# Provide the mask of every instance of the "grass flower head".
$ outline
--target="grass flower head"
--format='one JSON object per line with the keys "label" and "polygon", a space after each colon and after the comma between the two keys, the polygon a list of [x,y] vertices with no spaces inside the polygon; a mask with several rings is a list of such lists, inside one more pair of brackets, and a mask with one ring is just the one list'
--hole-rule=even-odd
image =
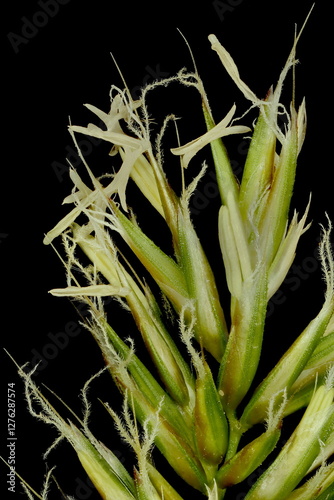
{"label": "grass flower head", "polygon": [[[25,383],[29,411],[36,417],[57,428],[60,440],[68,440],[101,498],[123,500],[182,500],[182,496],[155,463],[157,449],[184,484],[212,500],[233,499],[236,485],[245,482],[268,458],[272,463],[247,492],[246,500],[323,500],[330,497],[334,482],[332,463],[334,422],[333,396],[334,364],[333,324],[334,312],[334,262],[330,244],[331,223],[323,227],[319,253],[326,286],[323,306],[255,389],[253,383],[258,372],[265,329],[268,302],[282,284],[294,260],[299,240],[309,227],[307,220],[310,201],[301,218],[291,207],[298,159],[306,134],[306,107],[304,98],[297,107],[294,96],[289,104],[283,103],[282,88],[288,74],[295,66],[299,31],[276,84],[260,100],[243,80],[233,59],[214,34],[209,36],[211,46],[251,109],[259,110],[255,126],[247,124],[247,112],[239,119],[235,104],[219,122],[215,122],[204,87],[196,68],[191,72],[185,71],[143,87],[140,98],[134,102],[128,90],[112,86],[110,93],[110,109],[104,112],[93,105],[85,105],[102,124],[70,125],[69,130],[82,161],[82,167],[68,171],[74,187],[63,203],[73,206],[64,218],[45,235],[44,243],[50,244],[61,236],[65,253],[66,282],[50,291],[56,297],[68,297],[85,303],[89,312],[82,322],[101,350],[105,370],[111,375],[112,385],[123,397],[124,403],[119,413],[108,400],[103,404],[122,439],[134,453],[135,464],[131,471],[91,432],[88,423],[88,382],[83,391],[85,416],[69,423],[53,408],[25,370],[19,369]],[[151,113],[148,108],[148,95],[158,87],[166,87],[173,83],[197,89],[203,113],[204,133],[182,145],[176,140],[170,149],[174,159],[180,163],[181,187],[177,190],[169,183],[162,145],[167,126],[175,117],[167,116],[158,135],[154,136]],[[220,197],[216,213],[216,242],[221,253],[220,272],[216,273],[206,253],[191,216],[190,201],[206,170],[205,163],[190,182],[188,172],[200,150],[210,146]],[[84,134],[111,144],[110,164],[119,161],[119,169],[97,178],[78,147],[77,136]],[[157,215],[170,240],[169,250],[163,249],[141,226],[138,207],[128,188],[133,182]],[[251,137],[241,179],[235,178],[224,139],[236,134]],[[281,434],[289,415],[300,410],[304,413],[285,445],[281,444]],[[138,338],[129,337],[116,320],[121,313],[127,315],[138,333]],[[146,362],[137,346],[142,342],[151,360]],[[220,282],[226,275],[226,294],[221,293]],[[258,435],[247,434],[257,423]],[[280,125],[282,115],[286,126]]]}

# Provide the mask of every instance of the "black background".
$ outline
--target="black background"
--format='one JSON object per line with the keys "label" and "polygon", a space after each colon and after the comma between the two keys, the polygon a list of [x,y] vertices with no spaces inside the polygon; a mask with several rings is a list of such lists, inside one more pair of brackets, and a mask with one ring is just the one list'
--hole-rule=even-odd
{"label": "black background", "polygon": [[[43,236],[68,210],[60,205],[72,187],[66,174],[55,167],[65,163],[73,147],[67,129],[69,117],[74,124],[86,125],[92,117],[82,104],[89,103],[108,111],[110,84],[123,85],[110,54],[115,57],[129,88],[138,96],[138,87],[158,77],[174,75],[181,67],[192,68],[189,52],[178,30],[182,32],[190,44],[216,119],[220,121],[235,101],[241,115],[248,105],[230,80],[206,38],[213,32],[231,53],[239,67],[243,79],[260,98],[276,80],[292,45],[295,23],[300,27],[312,5],[311,1],[270,2],[241,0],[182,2],[120,2],[71,0],[60,5],[57,13],[41,16],[43,2],[28,1],[7,5],[2,39],[4,50],[2,61],[2,137],[0,246],[1,264],[1,344],[19,363],[32,362],[59,333],[72,332],[65,347],[54,349],[35,379],[39,385],[46,384],[79,414],[81,405],[78,395],[83,383],[103,365],[100,354],[89,334],[79,326],[77,313],[69,301],[50,296],[49,289],[66,285],[62,265],[52,249],[43,245]],[[332,196],[333,143],[331,121],[333,110],[330,72],[332,57],[332,32],[327,29],[330,14],[324,2],[317,2],[298,46],[297,54],[300,61],[296,72],[297,104],[305,94],[308,112],[308,132],[299,161],[293,206],[302,214],[312,190],[312,202],[309,219],[314,221],[312,227],[303,237],[290,280],[283,285],[276,304],[270,306],[262,362],[263,373],[275,361],[318,311],[322,301],[323,281],[315,256],[320,223],[326,224],[325,212],[334,215]],[[41,456],[57,434],[28,415],[21,381],[12,362],[1,349],[1,455],[6,459],[7,415],[7,384],[16,383],[16,464],[18,472],[37,490],[41,489],[45,468]],[[167,112],[182,116],[179,125],[182,144],[204,131],[200,110],[200,103],[196,92],[174,86],[152,99],[152,113],[158,123]],[[209,163],[208,176],[198,188],[207,195],[195,197],[193,219],[217,274],[223,276],[219,252],[214,249],[218,201],[209,172],[213,170],[209,152],[202,153]],[[107,375],[94,384],[92,429],[127,465],[132,463],[132,456],[115,435],[112,421],[95,401],[96,397],[106,400],[113,406],[119,402]],[[86,477],[69,445],[63,443],[49,456],[48,465],[58,464],[55,474],[62,489],[76,498],[98,498],[86,483]],[[110,165],[107,146],[101,145],[88,151],[87,162],[100,174]],[[230,155],[239,171],[245,156],[244,142],[238,138],[230,141]],[[141,220],[157,239],[163,241],[153,218]],[[1,465],[0,490],[6,495],[6,467]],[[189,179],[199,171],[201,156],[190,166]],[[113,316],[113,320],[131,334],[131,325]],[[177,165],[171,161],[170,179],[177,181]],[[202,496],[180,487],[180,494],[194,498]],[[234,495],[240,500],[247,485],[243,485]],[[16,491],[7,498],[21,498],[18,481]],[[249,114],[242,123],[250,125],[255,116]],[[54,487],[49,499],[62,497]],[[134,210],[140,212],[141,202],[135,199]],[[288,82],[285,103],[290,99]],[[171,133],[171,146],[175,146],[175,138]]]}

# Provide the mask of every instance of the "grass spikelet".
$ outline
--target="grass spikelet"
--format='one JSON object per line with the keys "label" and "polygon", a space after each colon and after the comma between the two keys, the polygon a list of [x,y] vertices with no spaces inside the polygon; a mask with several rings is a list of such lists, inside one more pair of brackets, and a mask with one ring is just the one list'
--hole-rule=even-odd
{"label": "grass spikelet", "polygon": [[[46,235],[43,243],[55,246],[62,237],[62,251],[56,251],[64,266],[65,277],[49,292],[60,301],[65,297],[86,307],[80,323],[91,336],[101,354],[101,365],[87,381],[80,394],[83,408],[81,417],[51,391],[68,418],[47,399],[32,377],[38,368],[17,367],[24,385],[29,414],[56,430],[57,437],[44,454],[50,461],[54,447],[67,440],[102,500],[183,500],[200,495],[210,500],[231,500],[238,497],[238,487],[244,487],[245,500],[328,500],[333,491],[334,411],[334,258],[330,242],[332,223],[327,215],[327,226],[321,226],[319,257],[325,284],[321,307],[304,324],[300,333],[287,317],[285,327],[291,340],[278,359],[264,373],[263,344],[273,333],[268,330],[268,305],[286,279],[296,256],[300,239],[309,228],[310,197],[301,217],[293,206],[293,194],[307,126],[306,100],[297,103],[294,77],[292,97],[287,103],[282,92],[289,71],[296,71],[297,46],[305,25],[295,35],[292,47],[275,84],[259,98],[242,77],[242,72],[216,35],[209,35],[209,43],[248,105],[247,112],[238,111],[239,105],[227,102],[227,109],[216,122],[191,49],[192,71],[183,68],[175,74],[147,83],[135,101],[122,75],[124,89],[112,84],[108,110],[85,104],[92,117],[87,126],[70,124],[69,131],[82,166],[70,165],[69,178],[74,186],[63,201],[69,212]],[[181,89],[184,93],[194,89],[202,115],[201,132],[187,134],[183,142],[182,121],[172,110],[163,118],[156,119],[150,103],[154,93]],[[92,432],[91,393],[103,378],[112,390],[100,399],[120,440],[131,451],[134,465],[123,464],[110,447],[109,428],[105,442]],[[218,190],[215,211],[201,233],[192,212],[192,200],[207,178],[212,163]],[[104,175],[96,175],[80,147],[80,136],[87,136],[105,143],[111,151],[106,160],[110,167]],[[236,179],[231,160],[234,136],[247,136],[248,149],[242,174]],[[39,495],[22,479],[24,492],[31,499],[47,500],[52,469]],[[116,408],[113,391],[117,391],[123,400],[122,409]],[[199,157],[211,152],[212,157],[196,166]],[[289,430],[289,415],[296,414],[295,427]],[[250,124],[249,112],[258,112],[258,118]],[[213,244],[216,261],[209,254]]]}

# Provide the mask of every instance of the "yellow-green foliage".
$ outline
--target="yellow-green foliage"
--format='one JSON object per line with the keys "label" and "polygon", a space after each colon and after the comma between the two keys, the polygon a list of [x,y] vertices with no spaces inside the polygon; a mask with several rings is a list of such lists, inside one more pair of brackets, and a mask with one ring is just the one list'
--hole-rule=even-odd
{"label": "yellow-green foliage", "polygon": [[[282,87],[287,74],[295,64],[299,32],[276,85],[264,99],[259,99],[241,78],[233,59],[213,34],[209,36],[212,48],[252,108],[258,108],[259,115],[255,126],[237,118],[235,104],[219,123],[215,124],[202,81],[197,72],[180,71],[177,75],[144,87],[140,100],[134,102],[128,90],[111,87],[111,106],[108,112],[86,105],[104,125],[70,126],[70,132],[77,146],[77,134],[85,134],[109,142],[112,149],[110,165],[117,154],[121,164],[119,171],[97,178],[81,154],[91,184],[84,183],[77,170],[70,168],[73,190],[64,202],[75,206],[44,238],[48,245],[61,235],[66,256],[67,287],[50,290],[54,296],[67,296],[86,303],[91,311],[84,323],[101,349],[105,366],[112,378],[111,386],[124,396],[124,404],[121,416],[107,400],[104,404],[120,435],[134,449],[134,470],[126,470],[117,457],[90,432],[88,424],[89,405],[86,385],[83,391],[86,413],[74,423],[65,420],[50,405],[24,369],[19,371],[25,380],[27,400],[31,414],[58,428],[60,439],[66,438],[76,451],[79,460],[102,498],[113,500],[183,500],[177,490],[155,466],[154,457],[156,447],[184,482],[211,500],[234,499],[233,486],[243,481],[270,456],[272,462],[246,495],[246,500],[320,499],[331,498],[334,483],[333,466],[327,462],[333,453],[334,412],[333,363],[334,264],[330,246],[331,222],[323,229],[319,253],[326,285],[323,307],[252,394],[250,390],[259,366],[268,302],[283,282],[294,258],[299,239],[307,229],[307,206],[303,217],[290,210],[298,156],[304,140],[306,127],[306,108],[304,99],[297,108],[294,100],[286,105],[281,100]],[[167,124],[176,118],[168,115],[157,138],[150,129],[151,113],[147,104],[147,94],[173,82],[197,88],[207,131],[186,144],[169,149],[180,161],[182,184],[178,195],[167,182],[168,166],[163,162],[162,138]],[[189,184],[185,182],[185,170],[198,152],[209,144],[211,148],[220,195],[220,205],[217,209],[213,244],[220,244],[222,273],[215,276],[192,221],[189,204],[192,195],[205,172],[205,164]],[[173,251],[171,256],[144,233],[134,214],[140,218],[140,206],[133,205],[126,188],[133,181],[160,217],[161,226],[168,228]],[[119,306],[130,313],[152,360],[152,366],[145,366],[135,348],[137,342],[113,324],[113,316],[105,305],[104,297],[114,297],[113,306]],[[235,179],[223,138],[235,134],[251,136],[248,154],[241,180]],[[307,407],[299,423],[281,450],[279,441],[285,417],[303,407]],[[230,297],[221,297],[217,283],[225,277]],[[170,328],[161,304],[168,304],[175,327]],[[150,281],[135,272],[138,259],[146,270]],[[247,431],[258,423],[258,436],[248,438]],[[286,119],[285,129],[279,127],[278,118],[283,113]],[[117,247],[116,240],[129,250],[125,257]],[[152,282],[162,295],[155,295],[147,282]],[[310,481],[304,484],[303,479],[309,474]]]}

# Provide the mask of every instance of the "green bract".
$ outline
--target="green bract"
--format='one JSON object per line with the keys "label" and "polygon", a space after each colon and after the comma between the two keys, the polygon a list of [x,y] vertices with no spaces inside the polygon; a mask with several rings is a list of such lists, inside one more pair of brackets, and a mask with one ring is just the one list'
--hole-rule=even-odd
{"label": "green bract", "polygon": [[[107,400],[103,403],[120,435],[132,448],[136,462],[132,471],[128,471],[106,446],[91,434],[88,424],[87,384],[84,389],[85,416],[74,423],[65,421],[49,404],[25,370],[19,370],[25,381],[28,404],[31,414],[58,428],[60,435],[69,441],[101,498],[113,500],[183,500],[176,485],[172,485],[154,463],[155,447],[184,482],[211,500],[234,499],[235,485],[243,482],[264,463],[271,463],[247,492],[246,500],[323,500],[331,498],[334,482],[333,465],[330,460],[334,450],[334,262],[330,245],[331,223],[323,227],[319,253],[326,285],[322,308],[301,333],[295,333],[290,347],[255,390],[251,389],[259,367],[268,302],[281,285],[294,259],[299,239],[307,229],[307,206],[302,217],[290,212],[298,157],[305,137],[306,123],[305,100],[297,108],[294,100],[286,106],[281,100],[281,91],[288,72],[295,65],[298,34],[275,87],[269,90],[265,98],[260,100],[242,80],[233,59],[213,34],[209,36],[212,47],[251,108],[259,108],[254,128],[238,123],[235,106],[216,124],[198,72],[180,71],[177,75],[144,87],[140,100],[134,102],[128,90],[112,86],[110,111],[106,112],[86,105],[104,125],[70,126],[70,132],[77,146],[77,134],[85,134],[112,143],[111,164],[117,156],[121,164],[117,172],[97,178],[81,154],[91,184],[84,183],[78,171],[70,168],[73,191],[64,201],[75,206],[44,238],[47,245],[61,235],[66,256],[67,283],[65,287],[51,290],[52,295],[73,297],[86,303],[90,311],[83,322],[101,349],[106,369],[125,400],[120,416]],[[147,93],[173,82],[197,88],[207,132],[184,145],[169,148],[180,165],[182,184],[177,194],[167,180],[168,166],[163,163],[162,139],[166,126],[174,117],[167,117],[157,138],[150,129],[151,113],[147,107]],[[190,183],[186,182],[186,169],[199,151],[210,145],[220,197],[214,224],[217,230],[211,243],[219,245],[221,259],[218,273],[214,273],[191,218],[190,199],[205,172],[205,164]],[[169,236],[172,252],[166,251],[155,242],[154,229],[148,234],[141,228],[139,208],[128,193],[127,186],[131,181],[136,184]],[[223,137],[235,134],[251,137],[242,177],[235,178]],[[113,314],[118,306],[130,316],[151,359],[151,364],[144,363],[136,349],[139,339],[129,337]],[[281,430],[290,414],[301,410],[301,420],[286,443],[281,445]],[[228,297],[220,292],[220,284],[225,278]],[[287,124],[280,128],[279,118],[283,114]],[[251,438],[247,431],[258,423]],[[106,306],[105,297],[113,297],[113,301]]]}

